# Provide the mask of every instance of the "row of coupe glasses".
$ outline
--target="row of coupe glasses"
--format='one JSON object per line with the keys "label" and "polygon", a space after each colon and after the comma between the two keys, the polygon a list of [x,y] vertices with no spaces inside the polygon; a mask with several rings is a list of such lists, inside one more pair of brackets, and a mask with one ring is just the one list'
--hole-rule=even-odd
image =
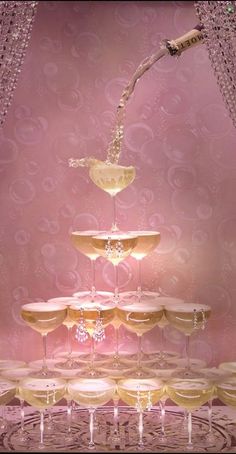
{"label": "row of coupe glasses", "polygon": [[[81,304],[73,299],[65,305],[63,301],[55,303],[47,302],[43,302],[31,303],[23,305],[21,309],[21,316],[27,325],[41,334],[43,342],[44,352],[42,369],[38,372],[38,376],[50,376],[51,372],[48,368],[46,360],[47,355],[46,348],[46,342],[47,334],[53,331],[64,323],[70,331],[73,324],[77,325],[76,332],[76,337],[79,342],[84,342],[89,336],[91,340],[91,347],[90,366],[85,373],[93,376],[97,373],[94,367],[94,343],[105,339],[105,327],[112,323],[117,331],[122,323],[128,330],[137,334],[138,338],[138,348],[137,363],[136,372],[138,377],[142,376],[142,367],[141,363],[142,355],[142,336],[156,326],[160,325],[162,330],[167,323],[171,324],[185,335],[186,340],[187,366],[183,372],[185,376],[190,374],[189,349],[189,341],[191,334],[200,329],[204,329],[211,312],[211,308],[206,305],[187,303],[174,298],[162,297],[157,297],[156,299],[145,303],[141,302],[117,306],[113,303],[101,304],[95,304],[90,302]],[[79,362],[72,357],[70,348],[69,355],[64,362],[62,361],[58,363],[58,368],[78,368]],[[110,369],[122,370],[122,366],[126,365],[120,361],[119,350],[116,349],[113,359],[110,363]],[[163,351],[156,365],[159,369],[169,367]]]}
{"label": "row of coupe glasses", "polygon": [[[72,295],[82,300],[88,300],[88,296],[92,302],[102,302],[112,296],[111,292],[97,291],[95,285],[95,262],[97,258],[101,256],[107,259],[113,264],[115,273],[115,278],[114,301],[118,304],[122,299],[133,301],[150,298],[157,296],[158,292],[146,292],[142,291],[141,276],[141,263],[144,257],[151,253],[158,245],[160,241],[160,233],[156,231],[133,231],[121,232],[81,231],[75,231],[71,233],[71,239],[73,244],[77,250],[89,258],[91,262],[92,272],[92,283],[90,292],[79,291]],[[135,258],[139,265],[138,280],[137,291],[125,292],[119,293],[118,274],[118,264],[129,256]]]}
{"label": "row of coupe glasses", "polygon": [[[96,378],[81,378],[67,379],[62,377],[42,378],[32,377],[32,370],[26,367],[2,371],[0,381],[0,405],[4,406],[10,403],[15,396],[20,399],[22,412],[25,402],[40,411],[40,434],[38,448],[44,449],[44,412],[65,398],[70,404],[72,400],[81,407],[89,409],[90,418],[89,429],[90,435],[89,448],[94,448],[94,416],[95,410],[118,397],[121,401],[137,410],[139,417],[138,427],[139,437],[137,444],[139,448],[144,448],[144,438],[143,413],[158,404],[162,407],[166,400],[169,399],[187,412],[188,443],[186,447],[189,451],[193,449],[192,434],[192,412],[213,399],[218,398],[225,405],[236,408],[236,376],[230,375],[224,371],[224,375],[218,373],[220,369],[214,371],[210,369],[200,370],[195,378],[180,378],[175,376],[176,371],[165,381],[152,374],[152,377],[134,378],[124,378],[116,381],[107,376]],[[28,439],[25,433],[24,420],[21,420],[20,441]],[[162,429],[159,437],[162,442],[166,440],[164,421],[162,419]],[[71,419],[67,420],[67,435],[71,437]],[[212,428],[209,424],[209,433]],[[66,414],[71,416],[71,412]]]}

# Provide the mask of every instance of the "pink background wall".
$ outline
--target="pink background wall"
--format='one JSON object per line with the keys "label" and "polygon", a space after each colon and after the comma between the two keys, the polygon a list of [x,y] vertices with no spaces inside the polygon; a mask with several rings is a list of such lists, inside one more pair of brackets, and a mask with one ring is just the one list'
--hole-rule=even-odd
{"label": "pink background wall", "polygon": [[[22,303],[71,294],[90,285],[90,261],[73,248],[68,233],[73,229],[107,229],[111,226],[112,207],[110,198],[90,181],[86,170],[68,168],[67,158],[89,155],[105,158],[118,101],[123,89],[142,60],[157,50],[162,39],[178,37],[198,23],[192,2],[52,2],[41,1],[39,5],[30,43],[11,106],[0,139],[1,208],[0,231],[0,247],[1,333],[0,354],[2,358],[38,359],[42,354],[40,336],[24,324],[19,315]],[[235,359],[236,331],[236,239],[236,212],[235,205],[236,183],[236,133],[226,111],[209,62],[206,48],[202,45],[186,52],[179,58],[168,57],[155,64],[140,80],[128,105],[125,126],[125,136],[120,163],[136,165],[137,173],[135,182],[117,197],[119,225],[121,229],[160,230],[161,244],[143,263],[143,284],[148,290],[160,290],[163,294],[212,305],[212,315],[206,330],[195,335],[191,344],[191,354],[214,365],[221,361]],[[121,290],[135,289],[137,281],[137,269],[135,259],[129,258],[118,267]],[[114,284],[113,266],[101,258],[96,263],[98,288],[112,291]],[[48,337],[49,354],[65,349],[66,330],[63,326]],[[168,348],[184,353],[184,337],[169,325],[165,333]],[[144,336],[145,350],[158,348],[159,332],[157,328]],[[131,350],[136,347],[136,337],[121,328],[121,346],[128,342]],[[107,327],[107,338],[99,349],[112,349],[114,334],[112,327]]]}

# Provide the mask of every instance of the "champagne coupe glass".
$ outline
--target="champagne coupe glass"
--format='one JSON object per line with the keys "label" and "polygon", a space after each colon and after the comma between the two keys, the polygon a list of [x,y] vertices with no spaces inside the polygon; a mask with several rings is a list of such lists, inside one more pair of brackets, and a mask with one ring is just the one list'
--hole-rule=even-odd
{"label": "champagne coupe glass", "polygon": [[[80,363],[72,357],[72,330],[75,324],[76,323],[72,320],[71,320],[68,314],[68,309],[67,311],[67,315],[65,319],[62,324],[67,327],[67,347],[68,353],[67,353],[65,361],[59,362],[55,365],[56,368],[63,369],[77,369],[80,367]],[[74,297],[56,297],[48,300],[49,303],[54,303],[61,304],[68,307],[74,304],[78,303],[78,299]]]}
{"label": "champagne coupe glass", "polygon": [[2,377],[0,377],[0,405],[2,413],[2,415],[0,418],[0,433],[7,431],[8,426],[8,422],[6,418],[5,420],[4,414],[4,410],[5,406],[6,405],[14,398],[16,391],[16,387],[15,383]]}
{"label": "champagne coupe glass", "polygon": [[[105,366],[107,373],[113,378],[115,377],[120,378],[127,375],[132,367],[127,365],[127,361],[123,361],[120,356],[119,353],[119,329],[122,324],[122,323],[117,314],[117,311],[115,307],[115,315],[111,323],[114,328],[115,334],[115,350],[112,356],[112,360],[109,360],[107,364]],[[104,356],[108,357],[108,353]],[[110,351],[109,355],[111,355]]]}
{"label": "champagne coupe glass", "polygon": [[132,378],[119,379],[117,386],[118,386],[118,393],[123,402],[137,409],[139,416],[139,421],[138,426],[139,434],[138,449],[140,450],[144,448],[145,446],[143,438],[144,427],[143,426],[143,414],[145,410],[149,410],[160,400],[164,393],[164,383],[160,379],[156,377],[150,378]]}
{"label": "champagne coupe glass", "polygon": [[133,304],[122,305],[122,307],[117,307],[117,312],[118,316],[123,324],[128,330],[137,334],[138,338],[138,358],[137,362],[136,373],[138,377],[147,376],[147,371],[144,370],[141,364],[142,342],[142,335],[147,332],[151,330],[161,319],[163,314],[163,310],[162,306],[159,306],[157,302],[153,301],[151,302],[138,302],[137,304],[133,303]]}
{"label": "champagne coupe glass", "polygon": [[129,231],[129,234],[137,236],[137,244],[131,252],[131,256],[135,258],[138,263],[138,285],[136,291],[121,292],[121,298],[130,303],[134,301],[135,302],[142,300],[152,299],[160,294],[157,292],[142,291],[141,266],[142,260],[149,254],[159,245],[161,237],[160,232],[154,231]]}
{"label": "champagne coupe glass", "polygon": [[21,368],[9,369],[5,370],[1,372],[1,377],[10,381],[15,384],[16,389],[15,393],[15,397],[19,399],[20,407],[20,433],[19,442],[23,442],[27,441],[28,438],[25,433],[24,421],[25,421],[24,401],[21,397],[19,393],[19,382],[24,378],[28,376],[33,372],[34,372],[34,369],[29,367],[19,367]]}
{"label": "champagne coupe glass", "polygon": [[130,255],[133,249],[137,243],[137,236],[131,235],[129,233],[121,232],[109,232],[98,235],[92,238],[92,244],[94,248],[100,255],[108,260],[113,264],[115,272],[115,280],[114,301],[118,306],[120,302],[119,290],[118,285],[118,266],[120,262]]}
{"label": "champagne coupe glass", "polygon": [[[211,307],[207,305],[196,304],[192,303],[185,303],[181,304],[177,304],[173,306],[166,305],[164,310],[166,318],[169,322],[173,326],[177,329],[185,334],[186,344],[186,358],[187,364],[184,370],[179,372],[180,376],[186,377],[190,377],[192,372],[190,365],[190,355],[189,351],[190,341],[190,337],[192,334],[200,329],[205,329],[207,321],[210,316],[211,312]],[[196,378],[196,371],[192,373]]]}
{"label": "champagne coupe glass", "polygon": [[[102,372],[107,376],[117,382],[122,379],[133,376],[135,373],[135,369],[131,366],[125,364],[118,368],[114,368],[109,362],[100,366],[99,369]],[[113,396],[113,419],[114,423],[113,426],[113,430],[111,434],[110,441],[111,448],[114,449],[117,447],[121,447],[122,438],[120,433],[119,424],[119,396],[117,388]]]}
{"label": "champagne coupe glass", "polygon": [[94,358],[95,341],[99,341],[104,339],[105,335],[104,328],[110,324],[115,316],[115,305],[112,303],[101,304],[101,303],[94,305],[94,303],[88,302],[82,305],[80,304],[74,304],[70,306],[68,310],[70,319],[74,321],[77,325],[78,332],[80,337],[86,336],[90,336],[91,341],[90,365],[87,372],[88,376],[98,377],[101,373],[95,369]]}
{"label": "champagne coupe glass", "polygon": [[7,359],[3,360],[0,360],[0,373],[5,370],[13,369],[17,368],[26,367],[26,362],[24,361],[18,360]]}
{"label": "champagne coupe glass", "polygon": [[46,358],[47,354],[46,347],[46,342],[47,334],[53,331],[61,325],[67,316],[67,307],[61,304],[41,302],[39,303],[32,303],[26,304],[21,307],[21,316],[24,321],[33,329],[41,334],[43,342],[43,348],[44,352],[43,359],[43,364],[41,370],[34,372],[34,377],[45,377],[55,376],[54,371],[49,370],[47,366]]}
{"label": "champagne coupe glass", "polygon": [[212,399],[213,394],[214,390],[214,386],[210,380],[205,378],[189,378],[173,378],[166,382],[166,387],[167,385],[166,391],[170,399],[179,406],[184,408],[187,412],[188,426],[188,442],[186,446],[186,451],[193,451],[195,447],[192,441],[192,412],[200,407],[207,402]]}
{"label": "champagne coupe glass", "polygon": [[179,357],[178,353],[171,351],[165,351],[164,342],[164,331],[165,327],[169,324],[169,322],[166,317],[164,308],[165,310],[166,305],[175,307],[178,304],[183,304],[185,301],[179,298],[169,297],[165,297],[159,296],[156,300],[157,304],[162,306],[163,310],[163,314],[161,319],[157,324],[160,330],[161,336],[160,343],[160,347],[158,352],[146,354],[143,354],[143,362],[145,361],[149,363],[156,369],[162,369],[173,368],[173,363],[169,362],[174,360]]}
{"label": "champagne coupe glass", "polygon": [[[216,387],[217,396],[223,404],[227,405],[235,411],[236,407],[236,376],[230,376],[232,377],[225,378],[219,381]],[[233,424],[234,430],[236,426],[236,420],[234,419],[231,424]]]}
{"label": "champagne coupe glass", "polygon": [[225,370],[216,367],[208,368],[204,368],[200,369],[200,371],[206,379],[212,380],[211,381],[214,387],[214,391],[212,395],[210,400],[208,402],[208,420],[209,428],[206,439],[208,442],[213,443],[215,442],[215,439],[212,426],[212,406],[213,400],[217,398],[217,388],[216,390],[217,385],[221,380],[229,377],[229,372]]}
{"label": "champagne coupe glass", "polygon": [[44,442],[44,413],[46,409],[50,408],[58,402],[63,398],[66,391],[66,381],[60,377],[50,378],[40,378],[26,377],[19,382],[19,394],[22,400],[26,401],[26,402],[34,407],[39,410],[40,414],[40,441],[37,447],[40,451],[48,449]]}
{"label": "champagne coupe glass", "polygon": [[111,230],[115,231],[119,230],[117,226],[116,211],[116,195],[122,191],[134,181],[136,173],[135,167],[131,166],[123,166],[116,164],[112,164],[103,162],[99,162],[89,168],[89,175],[94,184],[104,191],[108,193],[112,197],[113,201],[113,221]]}
{"label": "champagne coupe glass", "polygon": [[222,369],[229,373],[231,375],[236,375],[236,361],[234,362],[223,362],[219,364],[219,369]]}
{"label": "champagne coupe glass", "polygon": [[85,231],[73,231],[70,236],[72,243],[78,251],[90,259],[91,266],[92,282],[90,291],[82,291],[76,292],[72,295],[77,298],[82,302],[85,301],[90,300],[95,303],[102,302],[113,295],[111,292],[100,291],[96,290],[95,281],[95,266],[96,260],[100,255],[94,249],[92,245],[92,237],[100,234],[102,232],[95,230],[87,230]]}
{"label": "champagne coupe glass", "polygon": [[112,399],[116,389],[116,382],[108,377],[102,378],[76,378],[68,381],[68,392],[72,399],[78,404],[86,408],[88,408],[89,412],[90,420],[89,424],[90,440],[88,446],[89,449],[95,449],[96,446],[94,440],[94,414],[96,409],[100,406],[104,405]]}

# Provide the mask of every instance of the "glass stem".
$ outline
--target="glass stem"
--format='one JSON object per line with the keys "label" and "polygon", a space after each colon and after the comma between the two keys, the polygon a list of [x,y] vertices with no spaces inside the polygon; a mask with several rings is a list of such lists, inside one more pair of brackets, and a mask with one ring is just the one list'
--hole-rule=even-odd
{"label": "glass stem", "polygon": [[120,358],[119,357],[119,327],[115,327],[115,353],[113,357],[116,364],[117,363],[118,363]]}
{"label": "glass stem", "polygon": [[67,343],[68,355],[68,359],[71,359],[72,353],[71,337],[72,327],[70,326],[71,327],[67,327]]}
{"label": "glass stem", "polygon": [[39,447],[42,448],[44,447],[44,410],[40,410],[40,443]]}
{"label": "glass stem", "polygon": [[47,334],[42,334],[43,344],[43,363],[42,367],[43,373],[45,376],[48,368],[47,367],[46,359],[47,357],[47,344],[46,342],[47,338]]}
{"label": "glass stem", "polygon": [[19,398],[20,406],[20,429],[22,433],[24,430],[24,420],[25,416],[24,407],[24,399]]}
{"label": "glass stem", "polygon": [[160,400],[159,403],[160,409],[161,425],[161,437],[164,438],[165,436],[165,401]]}
{"label": "glass stem", "polygon": [[212,400],[211,398],[208,402],[208,417],[209,429],[208,433],[211,434],[212,434]]}
{"label": "glass stem", "polygon": [[144,448],[143,437],[143,411],[141,410],[139,410],[139,421],[138,425],[139,433],[139,438],[138,447],[139,449],[143,449]]}
{"label": "glass stem", "polygon": [[138,260],[138,280],[137,293],[139,303],[141,301],[142,291],[141,274],[141,260]]}
{"label": "glass stem", "polygon": [[117,223],[116,205],[116,196],[114,196],[116,195],[112,196],[113,204],[113,220],[112,229],[110,230],[115,231],[117,231],[118,230]]}
{"label": "glass stem", "polygon": [[91,301],[94,302],[96,292],[95,281],[95,260],[93,259],[91,259],[91,267],[92,277],[91,294]]}
{"label": "glass stem", "polygon": [[95,448],[94,437],[94,417],[95,409],[93,408],[89,408],[89,426],[90,434],[89,449],[93,449]]}
{"label": "glass stem", "polygon": [[0,429],[2,429],[2,430],[6,428],[7,422],[5,416],[5,412],[6,408],[5,405],[1,405],[0,408],[1,415],[0,420]]}
{"label": "glass stem", "polygon": [[114,406],[114,431],[116,435],[118,432],[118,410],[119,412],[118,408],[119,398],[115,397],[113,398]]}
{"label": "glass stem", "polygon": [[69,435],[71,433],[71,429],[72,413],[72,401],[73,400],[69,399],[67,401],[67,416],[68,430]]}
{"label": "glass stem", "polygon": [[94,372],[94,364],[95,348],[95,343],[94,338],[95,337],[91,336],[91,349],[90,356],[91,354],[90,369],[92,376]]}
{"label": "glass stem", "polygon": [[186,335],[185,350],[186,348],[186,368],[188,372],[190,369],[190,335]]}
{"label": "glass stem", "polygon": [[114,265],[115,277],[115,287],[114,296],[115,304],[119,305],[119,294],[118,277],[118,265]]}
{"label": "glass stem", "polygon": [[160,340],[160,359],[164,359],[164,355],[165,357],[164,352],[164,328],[160,328],[161,332],[160,335],[161,333]]}
{"label": "glass stem", "polygon": [[142,348],[142,335],[138,335],[138,349],[137,364],[137,368],[138,370],[142,369],[141,364]]}
{"label": "glass stem", "polygon": [[192,437],[192,416],[191,411],[188,411],[188,443],[187,447],[188,449],[192,449],[193,448]]}

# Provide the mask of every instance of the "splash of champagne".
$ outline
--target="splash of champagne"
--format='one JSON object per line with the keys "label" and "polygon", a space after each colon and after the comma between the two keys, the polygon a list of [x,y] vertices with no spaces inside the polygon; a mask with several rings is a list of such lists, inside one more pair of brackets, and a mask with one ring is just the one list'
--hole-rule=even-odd
{"label": "splash of champagne", "polygon": [[[105,162],[107,165],[114,164],[118,164],[121,152],[121,147],[124,134],[124,122],[126,107],[128,101],[134,90],[136,84],[146,71],[150,69],[156,62],[166,55],[180,55],[185,50],[193,46],[202,42],[203,38],[202,29],[202,25],[197,25],[195,28],[175,40],[165,40],[161,43],[161,47],[157,52],[143,60],[136,70],[128,84],[123,91],[116,111],[115,126],[113,129],[112,139],[108,146],[107,156]],[[69,167],[89,167],[103,161],[101,161],[93,157],[84,157],[86,158],[77,159],[69,158]]]}

